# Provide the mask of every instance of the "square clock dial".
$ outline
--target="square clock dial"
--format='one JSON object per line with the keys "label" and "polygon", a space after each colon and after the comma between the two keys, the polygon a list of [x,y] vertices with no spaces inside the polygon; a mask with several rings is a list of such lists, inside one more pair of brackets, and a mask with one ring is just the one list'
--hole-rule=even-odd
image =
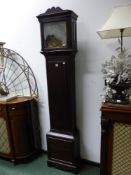
{"label": "square clock dial", "polygon": [[67,32],[66,23],[65,21],[61,21],[59,22],[53,22],[45,23],[44,26],[44,47],[47,48],[51,49],[54,48],[63,48],[67,47]]}

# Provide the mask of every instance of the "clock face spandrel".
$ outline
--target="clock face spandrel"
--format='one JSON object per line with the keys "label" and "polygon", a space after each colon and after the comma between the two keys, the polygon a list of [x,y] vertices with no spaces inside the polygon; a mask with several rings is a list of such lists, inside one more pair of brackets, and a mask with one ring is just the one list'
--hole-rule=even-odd
{"label": "clock face spandrel", "polygon": [[66,22],[64,21],[60,21],[62,22],[55,22],[45,23],[44,26],[44,47],[47,48],[53,49],[54,48],[62,48],[67,47],[67,35]]}

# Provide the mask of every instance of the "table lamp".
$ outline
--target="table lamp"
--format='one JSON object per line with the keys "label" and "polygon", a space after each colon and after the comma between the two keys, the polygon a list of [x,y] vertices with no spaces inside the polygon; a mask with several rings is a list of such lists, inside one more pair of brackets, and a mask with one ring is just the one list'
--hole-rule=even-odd
{"label": "table lamp", "polygon": [[131,4],[124,6],[119,6],[114,8],[111,14],[111,15],[106,22],[98,32],[97,32],[102,39],[119,38],[120,36],[121,40],[121,52],[123,49],[123,37],[127,37],[131,36]]}
{"label": "table lamp", "polygon": [[102,39],[119,38],[120,38],[120,53],[115,57],[114,55],[109,61],[102,65],[104,66],[103,72],[106,76],[105,80],[109,88],[110,88],[116,91],[114,92],[110,92],[112,93],[109,100],[110,101],[114,103],[120,103],[127,104],[129,101],[129,97],[127,94],[127,90],[129,90],[131,83],[131,56],[126,53],[126,49],[124,48],[123,47],[123,37],[127,37],[131,36],[131,4],[124,6],[118,6],[113,9],[111,14],[110,16],[104,25],[97,32]]}

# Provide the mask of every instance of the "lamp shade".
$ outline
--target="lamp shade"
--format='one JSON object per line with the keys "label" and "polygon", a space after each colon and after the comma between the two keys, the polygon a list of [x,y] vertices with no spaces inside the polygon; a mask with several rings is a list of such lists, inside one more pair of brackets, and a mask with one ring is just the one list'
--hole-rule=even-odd
{"label": "lamp shade", "polygon": [[103,25],[101,29],[97,31],[97,32],[102,39],[117,38],[121,36],[121,34],[120,29],[124,29],[123,33],[123,37],[127,37],[131,36],[131,4],[124,6],[119,6],[114,8],[111,14],[111,15],[104,25]]}

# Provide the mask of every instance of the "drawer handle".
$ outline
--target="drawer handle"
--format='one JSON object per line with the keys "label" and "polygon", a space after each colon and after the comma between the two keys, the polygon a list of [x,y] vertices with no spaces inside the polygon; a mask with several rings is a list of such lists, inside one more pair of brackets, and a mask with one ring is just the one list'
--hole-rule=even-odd
{"label": "drawer handle", "polygon": [[56,64],[55,63],[55,67],[58,67],[60,65]]}
{"label": "drawer handle", "polygon": [[13,107],[12,106],[11,110],[15,110],[17,108]]}

